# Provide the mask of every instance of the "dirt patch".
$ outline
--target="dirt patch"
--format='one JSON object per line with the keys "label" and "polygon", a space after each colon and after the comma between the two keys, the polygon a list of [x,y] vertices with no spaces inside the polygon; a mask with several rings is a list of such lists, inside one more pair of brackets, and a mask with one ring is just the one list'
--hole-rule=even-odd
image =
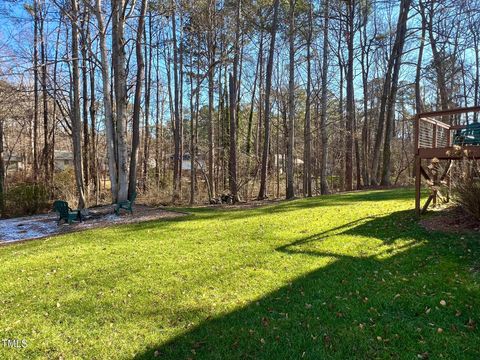
{"label": "dirt patch", "polygon": [[0,245],[4,245],[17,242],[47,237],[55,235],[91,229],[106,227],[118,224],[122,224],[137,223],[147,221],[173,218],[186,215],[185,213],[166,210],[158,208],[141,205],[134,206],[133,214],[127,214],[123,210],[119,216],[115,215],[113,209],[113,205],[90,208],[85,214],[83,222],[75,222],[71,225],[65,224],[58,225],[58,216],[54,213],[2,220],[0,220]]}
{"label": "dirt patch", "polygon": [[430,231],[436,231],[456,233],[460,233],[473,232],[480,233],[480,222],[462,208],[460,207],[450,207],[440,211],[437,215],[421,220],[420,222],[423,227]]}

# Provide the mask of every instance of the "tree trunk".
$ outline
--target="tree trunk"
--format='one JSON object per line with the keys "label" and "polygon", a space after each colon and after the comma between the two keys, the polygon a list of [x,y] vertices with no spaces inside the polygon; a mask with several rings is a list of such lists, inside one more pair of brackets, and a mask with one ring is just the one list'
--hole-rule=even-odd
{"label": "tree trunk", "polygon": [[[474,91],[474,106],[479,106],[480,104],[479,97],[480,99],[480,59],[479,36],[477,32],[475,32],[479,29],[474,26],[472,26],[471,30],[473,34],[474,45],[475,57],[475,68]],[[474,113],[474,122],[478,122],[478,113]]]}
{"label": "tree trunk", "polygon": [[448,110],[449,106],[449,101],[446,83],[444,64],[445,59],[441,57],[437,47],[437,42],[434,33],[433,26],[434,8],[435,2],[431,1],[429,10],[428,11],[428,15],[427,28],[429,36],[432,53],[434,69],[435,69],[437,78],[437,85],[440,96],[440,99],[442,110]]}
{"label": "tree trunk", "polygon": [[184,41],[182,41],[183,37],[184,28],[183,15],[183,11],[179,11],[179,15],[180,27],[179,25],[180,32],[179,37],[180,41],[178,54],[179,60],[178,59],[179,90],[179,119],[178,126],[179,153],[178,176],[178,187],[179,197],[181,200],[182,194],[182,177],[183,153],[184,155],[183,146],[183,121],[184,123],[183,114],[183,88],[184,68],[183,64],[184,60]]}
{"label": "tree trunk", "polygon": [[[214,91],[215,59],[216,45],[214,33],[215,19],[215,6],[216,2],[213,0],[208,1],[208,10],[209,28],[207,33],[208,63],[209,66],[208,71],[208,184],[209,190],[208,188],[209,197],[215,197],[215,175],[214,171],[215,155],[214,132],[214,120],[213,116],[214,108]],[[220,87],[218,92],[221,92]]]}
{"label": "tree trunk", "polygon": [[354,86],[353,81],[354,42],[354,28],[355,6],[356,5],[355,0],[351,0],[347,5],[347,41],[348,55],[346,81],[347,85],[346,90],[346,129],[345,152],[345,185],[344,189],[347,191],[351,191],[353,187],[353,127],[355,120]]}
{"label": "tree trunk", "polygon": [[5,191],[4,187],[5,179],[5,172],[4,151],[4,146],[3,142],[4,134],[4,122],[3,118],[0,118],[0,216],[3,216],[5,202],[4,201],[4,195]]}
{"label": "tree trunk", "polygon": [[264,122],[264,139],[262,159],[261,170],[261,179],[258,199],[265,199],[267,196],[267,184],[268,162],[270,139],[270,115],[271,111],[270,106],[270,97],[272,82],[273,60],[274,55],[276,34],[278,25],[278,18],[279,0],[275,0],[273,7],[273,19],[270,33],[271,37],[266,73],[265,103]]}
{"label": "tree trunk", "polygon": [[255,154],[257,162],[261,159],[260,153],[261,149],[262,137],[263,133],[262,132],[262,126],[264,119],[263,109],[264,101],[264,60],[265,62],[264,51],[262,47],[262,51],[259,55],[259,75],[258,94],[259,92],[258,99],[258,112],[256,128],[256,133],[254,146],[255,150]]}
{"label": "tree trunk", "polygon": [[229,187],[234,203],[238,201],[237,166],[237,134],[238,118],[237,106],[239,85],[238,82],[238,72],[239,60],[240,22],[241,0],[237,1],[236,18],[236,24],[234,49],[233,72],[229,76],[229,92],[230,98],[229,115],[230,125],[229,132],[230,130],[229,153]]}
{"label": "tree trunk", "polygon": [[229,76],[229,140],[229,188],[234,202],[238,202],[237,183],[237,173],[236,142],[237,137],[236,132],[236,88],[235,74],[230,73]]}
{"label": "tree trunk", "polygon": [[131,199],[136,191],[137,185],[137,168],[140,139],[140,120],[142,87],[144,79],[144,63],[142,45],[142,40],[145,24],[146,4],[147,0],[142,0],[140,12],[138,19],[138,25],[136,33],[136,56],[137,64],[136,83],[134,101],[132,123],[132,148],[130,160],[129,185],[128,190],[128,198]]}
{"label": "tree trunk", "polygon": [[305,115],[304,140],[304,152],[303,195],[310,197],[312,196],[311,162],[311,90],[311,44],[313,29],[313,6],[310,2],[309,7],[308,27],[307,40],[307,81],[306,92]]}
{"label": "tree trunk", "polygon": [[180,196],[179,192],[181,177],[181,123],[179,103],[180,101],[180,97],[179,70],[176,27],[176,21],[175,6],[172,0],[172,12],[171,16],[172,28],[173,50],[174,91],[174,153],[173,160],[174,164],[173,171],[173,200],[174,202],[178,200]]}
{"label": "tree trunk", "polygon": [[[91,142],[90,151],[90,172],[94,186],[94,191],[96,203],[98,205],[99,187],[98,165],[97,150],[96,120],[96,106],[95,83],[95,67],[94,63],[90,60],[90,72],[89,76],[90,86],[90,107],[89,105],[90,119],[91,135],[90,144]],[[90,49],[92,46],[92,42],[90,38],[90,32],[87,28],[87,38]]]}
{"label": "tree trunk", "polygon": [[40,11],[40,23],[39,29],[40,45],[41,67],[41,82],[42,92],[43,114],[43,129],[44,141],[42,155],[42,163],[44,171],[44,175],[45,183],[49,185],[50,179],[49,163],[48,159],[49,149],[50,144],[49,139],[49,123],[48,119],[49,115],[48,106],[48,100],[49,98],[47,90],[47,65],[46,36],[44,32],[44,25],[45,21],[43,17],[42,11]]}
{"label": "tree trunk", "polygon": [[[339,76],[339,97],[338,108],[339,120],[340,134],[345,134],[345,116],[344,111],[345,107],[344,102],[344,96],[345,68],[345,62],[343,58],[341,37],[339,37],[338,44],[337,52],[338,56]],[[340,177],[340,181],[338,185],[340,189],[344,190],[345,180],[344,172],[345,166],[345,156],[339,151],[340,155],[339,164],[340,171],[342,172],[342,176]],[[339,136],[337,148],[340,149],[345,149],[345,142],[346,140],[344,136]],[[334,163],[336,159],[332,155],[332,172],[335,168]],[[342,22],[340,22],[340,33],[344,32],[343,31],[342,26]],[[330,185],[333,186],[333,183]]]}
{"label": "tree trunk", "polygon": [[252,140],[253,118],[255,104],[255,100],[257,83],[259,76],[259,70],[261,59],[263,52],[263,30],[260,35],[260,42],[255,73],[253,86],[249,113],[247,129],[246,148],[247,164],[246,169],[247,177],[250,176],[250,160]]}
{"label": "tree trunk", "polygon": [[[473,106],[479,106],[480,104],[480,65],[480,56],[479,39],[478,28],[474,25],[470,25],[470,30],[472,34],[473,44],[473,50],[475,54],[475,77],[473,83],[474,90],[473,99]],[[473,114],[473,121],[478,123],[478,113]]]}
{"label": "tree trunk", "polygon": [[289,0],[289,76],[289,83],[288,98],[289,108],[288,113],[287,140],[286,174],[286,199],[291,199],[295,197],[294,180],[294,142],[295,102],[295,85],[294,81],[295,73],[295,50],[294,46],[295,36],[295,4],[296,0]]}
{"label": "tree trunk", "polygon": [[416,69],[415,84],[415,98],[416,110],[417,114],[423,112],[423,103],[421,93],[420,83],[421,79],[421,73],[423,57],[424,48],[426,32],[426,24],[425,9],[422,0],[419,0],[420,12],[422,20],[421,26],[422,28],[420,44],[418,56]]}
{"label": "tree trunk", "polygon": [[[195,204],[196,182],[196,169],[197,137],[198,115],[200,86],[200,70],[199,63],[197,60],[196,83],[196,90],[194,90],[193,83],[193,67],[194,69],[193,60],[193,51],[190,54],[190,69],[191,67],[190,81],[190,154],[190,205]],[[201,38],[198,34],[198,44],[200,44]]]}
{"label": "tree trunk", "polygon": [[128,99],[127,95],[126,62],[124,30],[125,21],[124,14],[124,0],[112,0],[112,61],[114,72],[113,81],[114,85],[116,109],[116,133],[118,176],[118,201],[124,201],[128,199],[128,160],[127,137],[126,129],[128,112],[127,111]]}
{"label": "tree trunk", "polygon": [[55,166],[55,147],[56,137],[57,115],[57,73],[58,61],[60,42],[60,30],[63,20],[63,15],[64,14],[60,15],[57,36],[56,35],[55,50],[53,70],[53,92],[52,96],[53,100],[52,121],[52,132],[50,146],[50,159],[49,157],[51,179],[52,185],[54,180]]}
{"label": "tree trunk", "polygon": [[325,0],[324,5],[324,17],[323,40],[322,76],[321,99],[320,131],[321,141],[321,153],[320,176],[320,191],[322,195],[329,194],[329,189],[327,179],[328,144],[327,121],[327,109],[328,101],[327,96],[328,88],[327,90],[328,68],[329,44],[328,36],[329,38],[329,0]]}
{"label": "tree trunk", "polygon": [[75,175],[78,197],[78,208],[83,209],[86,205],[83,174],[82,154],[81,133],[82,133],[80,111],[80,84],[79,63],[78,26],[78,7],[77,0],[71,0],[72,46],[72,60],[73,98],[71,113],[73,150]]}
{"label": "tree trunk", "polygon": [[354,148],[355,152],[356,174],[356,189],[359,190],[362,188],[362,174],[361,169],[362,165],[360,151],[360,147],[357,134],[357,118],[355,115],[354,120],[354,127],[353,125],[354,133]]}
{"label": "tree trunk", "polygon": [[[164,47],[164,60],[166,64],[167,86],[168,101],[169,107],[170,124],[173,134],[175,134],[175,120],[174,103],[172,91],[171,61],[171,57],[168,45]],[[167,161],[164,161],[164,167],[165,171],[163,173],[163,178],[166,182],[166,177]],[[175,142],[175,137],[174,140]]]}
{"label": "tree trunk", "polygon": [[82,95],[83,101],[82,105],[83,125],[83,151],[82,156],[85,187],[86,196],[88,196],[90,182],[89,175],[89,148],[90,146],[88,113],[88,86],[87,63],[87,38],[88,36],[86,28],[89,22],[87,9],[85,6],[84,11],[82,16],[80,29],[81,33],[81,48],[82,64],[81,68],[82,80]]}
{"label": "tree trunk", "polygon": [[403,51],[407,29],[407,23],[410,6],[412,0],[402,0],[398,24],[397,27],[397,33],[395,41],[397,45],[392,54],[394,61],[393,73],[392,78],[390,92],[387,103],[385,136],[383,155],[383,166],[381,184],[384,186],[390,186],[391,160],[391,140],[393,135],[394,123],[394,110],[398,86],[398,82]]}
{"label": "tree trunk", "polygon": [[[362,141],[361,156],[362,160],[361,169],[364,185],[370,185],[370,175],[369,168],[370,160],[369,156],[370,140],[370,131],[369,100],[369,93],[368,91],[369,85],[370,57],[371,39],[367,46],[367,34],[368,12],[364,10],[363,17],[362,31],[360,33],[361,59],[362,79],[363,101],[363,117],[362,136],[361,134]],[[373,38],[377,35],[374,32]]]}
{"label": "tree trunk", "polygon": [[96,0],[95,7],[95,13],[97,20],[98,33],[100,49],[100,54],[102,78],[102,86],[103,104],[105,115],[105,122],[106,144],[107,152],[111,194],[113,203],[117,202],[118,198],[118,167],[117,156],[115,146],[115,138],[114,127],[115,127],[112,108],[112,101],[110,69],[110,64],[108,58],[106,39],[106,33],[101,6],[101,0]]}
{"label": "tree trunk", "polygon": [[39,9],[38,0],[34,0],[33,3],[34,29],[34,56],[33,60],[34,84],[34,105],[33,128],[33,137],[32,141],[33,153],[33,178],[35,182],[38,180],[39,167],[38,160],[38,122],[39,100],[39,90],[38,67],[38,37]]}
{"label": "tree trunk", "polygon": [[[161,138],[163,126],[164,102],[165,102],[163,97],[160,101],[160,74],[159,67],[155,65],[156,87],[156,105],[155,132],[155,177],[156,187],[158,191],[160,184],[160,171],[162,163]],[[157,47],[156,54],[156,63],[160,62],[160,56],[159,47]]]}
{"label": "tree trunk", "polygon": [[152,13],[149,9],[148,16],[148,43],[147,40],[146,30],[144,35],[145,43],[144,47],[145,56],[148,60],[145,72],[145,108],[144,141],[142,181],[143,192],[145,193],[148,188],[148,176],[150,152],[150,106],[151,92],[152,70]]}
{"label": "tree trunk", "polygon": [[[379,185],[379,179],[378,179],[381,154],[381,148],[384,137],[384,131],[386,120],[386,108],[391,87],[392,79],[392,73],[395,62],[395,58],[399,44],[398,42],[399,38],[397,34],[391,55],[388,61],[382,92],[379,111],[377,131],[375,137],[371,173],[371,186]],[[399,25],[400,23],[397,24],[397,29],[400,29]],[[399,15],[399,21],[402,19]]]}

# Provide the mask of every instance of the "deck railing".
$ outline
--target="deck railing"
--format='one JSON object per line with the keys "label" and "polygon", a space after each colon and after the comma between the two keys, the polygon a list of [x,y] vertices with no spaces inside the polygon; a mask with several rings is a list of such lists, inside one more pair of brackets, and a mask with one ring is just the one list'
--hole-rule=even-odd
{"label": "deck railing", "polygon": [[453,142],[454,132],[460,129],[465,128],[468,123],[472,122],[475,117],[480,117],[480,106],[476,107],[461,108],[443,111],[427,112],[416,115],[415,128],[415,149],[426,149],[447,148],[452,146]]}

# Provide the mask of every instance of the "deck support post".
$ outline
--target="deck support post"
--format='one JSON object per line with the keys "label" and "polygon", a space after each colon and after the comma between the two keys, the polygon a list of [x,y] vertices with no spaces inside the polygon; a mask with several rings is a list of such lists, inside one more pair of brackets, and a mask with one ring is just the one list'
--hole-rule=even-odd
{"label": "deck support post", "polygon": [[446,202],[448,203],[450,202],[451,186],[451,178],[450,173],[447,178],[447,191]]}
{"label": "deck support post", "polygon": [[443,175],[441,179],[441,181],[444,181],[446,178],[446,189],[447,187],[446,203],[449,203],[450,201],[451,185],[451,173],[453,165],[453,162],[450,158],[447,163],[447,166]]}
{"label": "deck support post", "polygon": [[415,208],[417,216],[420,216],[421,208],[420,202],[421,200],[421,159],[419,155],[415,155]]}
{"label": "deck support post", "polygon": [[421,211],[421,214],[425,214],[426,213],[429,206],[431,202],[436,196],[436,194],[434,193],[432,194],[428,197],[428,198]]}

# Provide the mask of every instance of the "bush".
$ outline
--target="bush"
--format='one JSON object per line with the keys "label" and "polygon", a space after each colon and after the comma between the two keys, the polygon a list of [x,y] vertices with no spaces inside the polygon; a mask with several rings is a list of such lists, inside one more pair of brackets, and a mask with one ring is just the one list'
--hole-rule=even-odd
{"label": "bush", "polygon": [[455,187],[456,202],[463,207],[478,220],[480,220],[480,181],[472,179],[471,181],[460,181]]}
{"label": "bush", "polygon": [[480,165],[475,161],[467,161],[465,160],[462,162],[460,175],[456,180],[453,187],[455,196],[455,201],[478,220],[480,220]]}
{"label": "bush", "polygon": [[5,215],[12,217],[26,215],[30,215],[42,212],[50,208],[49,201],[48,191],[45,186],[38,184],[21,183],[10,188],[4,195],[5,205]]}
{"label": "bush", "polygon": [[76,186],[74,169],[68,168],[61,171],[55,173],[52,190],[52,199],[59,199],[67,201],[70,204],[74,204],[78,201]]}

